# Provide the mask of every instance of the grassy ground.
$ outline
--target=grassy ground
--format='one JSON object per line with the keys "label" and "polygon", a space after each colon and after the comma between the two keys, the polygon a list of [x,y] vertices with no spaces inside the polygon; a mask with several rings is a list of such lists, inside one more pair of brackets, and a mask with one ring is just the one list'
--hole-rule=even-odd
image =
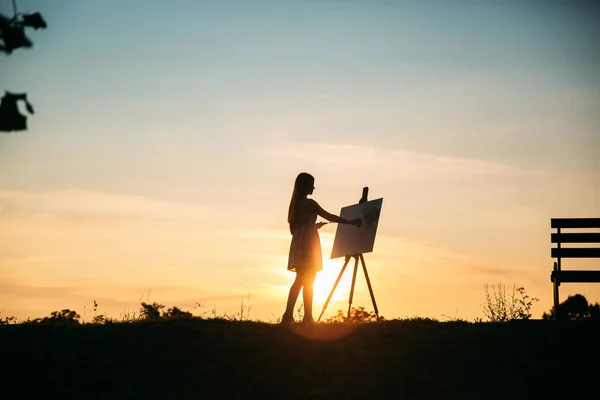
{"label": "grassy ground", "polygon": [[574,398],[577,394],[597,388],[600,368],[600,323],[591,321],[521,321],[499,324],[402,320],[357,325],[325,324],[313,327],[292,326],[288,328],[264,323],[195,319],[68,326],[22,325],[0,326],[0,352],[4,366],[2,390],[19,398],[82,398],[167,399],[187,398],[206,399],[268,398],[279,399],[298,398],[491,399]]}

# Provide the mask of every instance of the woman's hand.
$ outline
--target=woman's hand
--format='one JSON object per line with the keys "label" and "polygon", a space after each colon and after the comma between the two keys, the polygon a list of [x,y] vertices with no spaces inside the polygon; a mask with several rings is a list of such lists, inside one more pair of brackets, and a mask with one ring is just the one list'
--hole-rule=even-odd
{"label": "woman's hand", "polygon": [[358,219],[351,220],[351,224],[356,226],[358,229],[362,224],[362,219],[356,218]]}
{"label": "woman's hand", "polygon": [[319,229],[323,226],[327,224],[327,222],[321,221],[323,222],[319,222],[315,224],[316,228]]}

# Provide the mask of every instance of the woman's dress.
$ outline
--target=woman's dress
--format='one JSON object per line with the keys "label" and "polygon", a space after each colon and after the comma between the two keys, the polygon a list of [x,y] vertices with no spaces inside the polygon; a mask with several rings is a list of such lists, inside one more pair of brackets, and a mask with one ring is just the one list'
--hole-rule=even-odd
{"label": "woman's dress", "polygon": [[322,256],[320,239],[316,225],[317,214],[313,210],[298,216],[299,220],[292,232],[293,236],[291,241],[288,260],[288,270],[297,272],[307,270],[318,271],[322,270]]}

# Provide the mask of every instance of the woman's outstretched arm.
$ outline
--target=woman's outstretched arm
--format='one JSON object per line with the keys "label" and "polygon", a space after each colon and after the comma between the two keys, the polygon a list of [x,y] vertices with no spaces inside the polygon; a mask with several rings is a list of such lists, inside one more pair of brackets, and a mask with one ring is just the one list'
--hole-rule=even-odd
{"label": "woman's outstretched arm", "polygon": [[326,211],[314,200],[310,199],[311,206],[315,209],[316,213],[323,218],[331,222],[346,224],[351,224],[355,225],[360,226],[363,220],[359,219],[349,220],[330,213]]}

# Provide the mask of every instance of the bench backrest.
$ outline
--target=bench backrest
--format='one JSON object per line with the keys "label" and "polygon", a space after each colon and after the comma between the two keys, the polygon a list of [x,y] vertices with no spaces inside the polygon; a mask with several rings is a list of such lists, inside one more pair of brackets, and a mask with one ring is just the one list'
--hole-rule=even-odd
{"label": "bench backrest", "polygon": [[[551,242],[558,245],[550,250],[552,258],[557,258],[560,263],[560,258],[600,258],[600,232],[578,232],[574,233],[570,232],[566,233],[561,231],[563,228],[568,229],[589,229],[600,228],[600,218],[553,218],[551,221],[551,227],[557,231],[551,234]],[[584,244],[597,243],[599,247],[562,247],[561,244]]]}
{"label": "bench backrest", "polygon": [[[561,258],[600,258],[600,232],[563,232],[562,229],[596,229],[600,228],[600,218],[553,218],[551,221],[551,228],[556,229],[556,233],[551,233],[551,242],[557,245],[551,251],[551,257],[558,259],[554,264],[554,268],[551,275],[551,281],[553,282],[554,302],[554,318],[559,320],[558,306],[559,308],[559,287],[561,282],[592,283],[600,283],[600,267],[596,270],[577,270],[563,271],[561,267]],[[585,247],[562,247],[562,244],[588,245]],[[588,246],[595,243],[599,245],[596,247]]]}

